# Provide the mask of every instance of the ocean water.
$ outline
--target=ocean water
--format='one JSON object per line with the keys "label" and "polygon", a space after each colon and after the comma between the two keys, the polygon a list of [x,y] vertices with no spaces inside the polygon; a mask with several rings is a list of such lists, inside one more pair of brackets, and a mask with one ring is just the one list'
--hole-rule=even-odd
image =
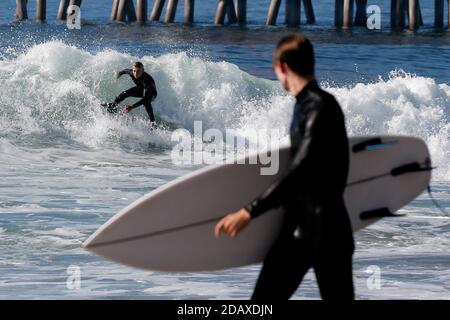
{"label": "ocean water", "polygon": [[[243,136],[253,129],[278,128],[280,132],[276,139],[284,142],[287,138],[293,100],[275,81],[271,63],[274,46],[280,37],[297,29],[287,29],[282,24],[283,7],[280,13],[280,26],[267,28],[263,26],[269,0],[249,5],[249,24],[245,27],[217,27],[212,24],[216,2],[202,1],[196,7],[196,25],[150,23],[145,27],[109,22],[110,1],[83,1],[82,10],[83,24],[81,30],[68,30],[63,23],[54,20],[58,1],[48,1],[48,23],[12,23],[15,1],[7,0],[5,9],[0,14],[0,299],[246,299],[250,296],[261,265],[256,265],[217,272],[191,273],[166,273],[137,270],[111,262],[85,251],[81,245],[96,229],[121,209],[148,192],[200,166],[176,166],[171,159],[172,133],[175,128],[186,128],[192,132],[194,120],[202,120],[204,128],[230,129]],[[392,32],[388,29],[389,1],[379,1],[383,18],[381,31],[371,32],[359,27],[347,32],[333,30],[333,1],[325,0],[315,6],[318,24],[299,28],[314,41],[317,58],[317,75],[322,86],[335,95],[344,110],[349,135],[384,134],[401,134],[419,137],[427,141],[435,167],[431,187],[439,204],[450,212],[450,33],[433,31],[433,3],[423,2],[424,28],[416,32]],[[354,277],[357,299],[450,299],[450,218],[435,207],[427,195],[423,194],[400,211],[406,217],[383,220],[355,234]],[[136,110],[128,117],[112,117],[103,113],[97,106],[132,85],[129,79],[115,80],[114,71],[130,66],[134,60],[141,60],[156,80],[159,94],[153,105],[157,118],[169,125],[151,132],[143,110]],[[318,299],[319,295],[314,274],[309,272],[293,299]],[[72,265],[79,268],[81,279],[80,289],[67,286]],[[380,270],[380,288],[374,288],[366,283],[374,271]],[[30,1],[29,16],[33,17],[34,3]],[[181,21],[181,9],[176,20]]]}

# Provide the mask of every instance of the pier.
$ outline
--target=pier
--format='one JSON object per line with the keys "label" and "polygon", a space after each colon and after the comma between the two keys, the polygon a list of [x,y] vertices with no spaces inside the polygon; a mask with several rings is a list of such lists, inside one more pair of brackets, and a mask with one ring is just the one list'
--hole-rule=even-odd
{"label": "pier", "polygon": [[[183,22],[189,24],[195,23],[195,0],[152,0],[153,6],[149,14],[149,0],[112,0],[112,6],[110,20],[115,21],[145,23],[149,21],[160,21],[165,8],[164,23],[174,23],[178,7],[183,3],[184,15]],[[291,27],[300,27],[303,14],[306,24],[314,24],[317,20],[315,14],[312,0],[270,0],[267,10],[266,26],[272,26],[277,25],[280,6],[285,5],[284,25]],[[413,31],[418,29],[424,24],[419,0],[391,0],[390,13],[390,25],[393,30],[399,30],[408,29]],[[334,13],[334,24],[336,28],[348,29],[354,26],[366,26],[368,0],[335,0]],[[252,0],[208,0],[218,2],[215,16],[210,18],[215,25],[245,25],[247,21],[247,7],[252,4]],[[450,0],[427,0],[435,2],[434,28],[439,29],[450,28]],[[82,6],[82,0],[60,0],[60,4],[55,16],[58,20],[66,20],[71,6]],[[28,1],[35,0],[16,0],[16,21],[29,19],[29,14],[27,8]],[[43,24],[47,18],[47,0],[36,0],[36,21]],[[201,6],[201,0],[196,4]],[[445,16],[447,16],[447,21],[445,24]],[[444,12],[447,5],[447,13]]]}

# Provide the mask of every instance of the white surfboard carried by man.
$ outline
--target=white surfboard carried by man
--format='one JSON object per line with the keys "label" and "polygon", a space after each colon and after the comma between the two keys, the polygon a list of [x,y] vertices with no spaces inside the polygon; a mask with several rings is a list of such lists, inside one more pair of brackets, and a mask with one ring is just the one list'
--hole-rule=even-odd
{"label": "white surfboard carried by man", "polygon": [[[84,244],[85,248],[97,254],[126,265],[144,269],[166,271],[200,271],[225,269],[261,262],[278,233],[283,214],[282,210],[275,210],[254,220],[251,225],[234,239],[222,237],[218,239],[214,237],[213,227],[225,214],[241,207],[251,201],[281,175],[289,160],[289,147],[282,147],[280,151],[280,169],[278,175],[260,175],[262,164],[241,164],[233,163],[208,166],[177,179],[149,193],[126,207],[97,230]],[[354,232],[376,222],[384,216],[392,214],[421,194],[429,184],[431,174],[428,149],[423,141],[417,138],[396,136],[350,137],[350,168],[347,186],[344,196]]]}

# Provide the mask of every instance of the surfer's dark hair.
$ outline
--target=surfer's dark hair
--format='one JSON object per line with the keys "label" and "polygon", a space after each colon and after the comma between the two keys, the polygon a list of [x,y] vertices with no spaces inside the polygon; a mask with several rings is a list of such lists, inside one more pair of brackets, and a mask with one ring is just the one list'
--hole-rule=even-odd
{"label": "surfer's dark hair", "polygon": [[142,63],[138,61],[139,62],[134,62],[133,65],[133,67],[140,68],[138,69],[143,69],[144,67]]}
{"label": "surfer's dark hair", "polygon": [[274,60],[275,63],[279,62],[287,64],[290,69],[299,75],[305,77],[314,75],[315,65],[314,51],[311,42],[307,38],[300,34],[292,34],[283,38],[279,41],[275,51]]}

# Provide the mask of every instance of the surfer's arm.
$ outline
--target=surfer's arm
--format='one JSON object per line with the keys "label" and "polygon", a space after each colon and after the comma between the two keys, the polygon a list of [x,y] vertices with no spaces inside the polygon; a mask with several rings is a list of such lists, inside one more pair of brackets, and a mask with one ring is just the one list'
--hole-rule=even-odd
{"label": "surfer's arm", "polygon": [[249,204],[244,207],[250,214],[252,218],[254,218],[273,208],[279,207],[284,203],[294,194],[298,193],[301,174],[303,170],[305,161],[310,154],[311,146],[312,144],[316,143],[317,136],[316,133],[323,117],[317,109],[315,109],[309,112],[306,128],[302,141],[292,159],[290,166],[284,175],[275,182],[261,195]]}
{"label": "surfer's arm", "polygon": [[227,215],[218,222],[215,227],[214,231],[215,237],[219,237],[222,232],[224,232],[230,236],[234,237],[244,228],[249,224],[251,220],[251,216],[245,209],[241,209],[241,210]]}
{"label": "surfer's arm", "polygon": [[218,222],[214,232],[217,238],[223,231],[234,238],[241,230],[247,226],[251,219],[256,217],[266,212],[270,209],[281,206],[284,203],[291,197],[297,194],[299,186],[299,178],[304,171],[309,169],[304,164],[310,154],[312,144],[316,144],[318,130],[324,130],[318,126],[322,126],[321,122],[323,117],[316,108],[309,113],[304,136],[302,141],[292,159],[290,166],[285,174],[273,184],[260,196],[255,200],[240,210],[236,212],[227,215]]}
{"label": "surfer's arm", "polygon": [[117,78],[120,78],[122,75],[127,74],[131,76],[131,69],[124,69],[124,70],[117,72],[116,75]]}

